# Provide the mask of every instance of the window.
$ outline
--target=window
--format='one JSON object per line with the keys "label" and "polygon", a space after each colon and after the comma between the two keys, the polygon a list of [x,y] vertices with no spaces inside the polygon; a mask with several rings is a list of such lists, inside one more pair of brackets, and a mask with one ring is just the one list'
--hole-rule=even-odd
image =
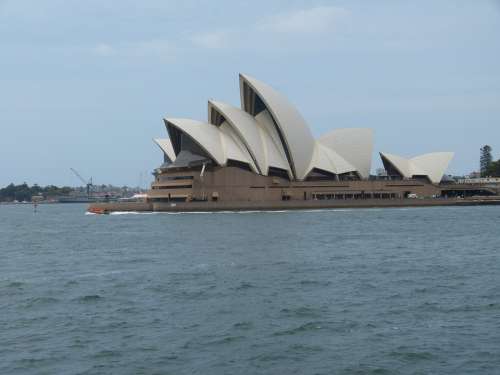
{"label": "window", "polygon": [[193,180],[194,178],[194,176],[161,176],[161,181],[165,181],[182,180]]}
{"label": "window", "polygon": [[224,122],[226,122],[226,120],[223,115],[219,112],[213,107],[212,106],[211,113],[211,123],[214,125],[219,126]]}
{"label": "window", "polygon": [[231,159],[228,159],[227,164],[228,167],[236,167],[247,171],[251,171],[251,169],[248,163],[243,162]]}
{"label": "window", "polygon": [[192,185],[168,185],[166,186],[156,186],[152,188],[155,190],[166,190],[177,189],[181,189],[192,188]]}
{"label": "window", "polygon": [[283,169],[273,167],[269,167],[268,171],[268,175],[270,176],[279,177],[284,179],[289,180],[289,176],[287,171]]}
{"label": "window", "polygon": [[308,175],[306,179],[308,181],[323,181],[323,180],[327,181],[334,180],[338,180],[338,176],[334,174],[320,169],[314,168]]}

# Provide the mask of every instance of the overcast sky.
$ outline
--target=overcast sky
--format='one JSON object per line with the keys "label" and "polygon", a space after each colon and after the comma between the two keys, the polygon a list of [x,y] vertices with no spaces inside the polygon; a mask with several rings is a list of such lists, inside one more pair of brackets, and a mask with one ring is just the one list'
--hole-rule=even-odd
{"label": "overcast sky", "polygon": [[[456,156],[448,172],[462,175],[478,168],[479,149],[485,142],[493,146],[495,159],[500,157],[500,2],[493,0],[461,1],[263,1],[77,0],[0,0],[0,186],[13,182],[78,185],[79,181],[69,171],[70,166],[99,183],[138,185],[142,173],[143,186],[150,180],[150,172],[161,163],[162,155],[150,139],[166,135],[162,117],[186,117],[205,120],[207,115],[207,99],[212,98],[239,105],[238,73],[243,72],[268,83],[286,95],[299,109],[317,137],[331,128],[354,127],[372,127],[376,136],[375,150],[411,156],[432,151],[456,151]],[[373,169],[381,165],[377,156],[374,160]]]}

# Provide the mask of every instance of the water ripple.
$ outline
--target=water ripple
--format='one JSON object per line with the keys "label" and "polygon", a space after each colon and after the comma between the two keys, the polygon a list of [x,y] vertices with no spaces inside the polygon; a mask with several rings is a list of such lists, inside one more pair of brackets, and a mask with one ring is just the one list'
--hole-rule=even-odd
{"label": "water ripple", "polygon": [[58,374],[299,374],[303,375],[336,374],[496,374],[500,365],[500,253],[498,249],[498,207],[355,210],[327,210],[310,212],[262,213],[173,214],[85,216],[83,205],[46,205],[36,214],[22,206],[2,206],[0,210],[0,374],[19,375]]}

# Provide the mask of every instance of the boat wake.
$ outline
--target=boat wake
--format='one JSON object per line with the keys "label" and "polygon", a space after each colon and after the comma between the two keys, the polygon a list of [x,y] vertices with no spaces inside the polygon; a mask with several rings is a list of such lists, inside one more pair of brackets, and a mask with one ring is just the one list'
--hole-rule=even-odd
{"label": "boat wake", "polygon": [[[115,216],[130,215],[155,215],[159,214],[170,215],[181,215],[192,214],[196,215],[203,214],[269,214],[292,213],[310,213],[333,212],[354,212],[367,211],[371,212],[391,210],[405,211],[409,208],[389,207],[385,208],[329,208],[307,209],[274,210],[239,210],[229,211],[231,210],[223,211],[188,211],[166,212],[158,211],[154,212],[132,211],[117,211],[109,212],[109,215]],[[85,215],[99,215],[99,214],[92,212],[86,212]]]}

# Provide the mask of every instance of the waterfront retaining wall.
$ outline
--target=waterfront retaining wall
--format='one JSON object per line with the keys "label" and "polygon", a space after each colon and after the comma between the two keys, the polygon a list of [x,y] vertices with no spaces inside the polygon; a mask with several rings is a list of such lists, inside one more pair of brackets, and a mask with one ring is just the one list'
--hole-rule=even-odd
{"label": "waterfront retaining wall", "polygon": [[250,202],[246,201],[238,202],[214,202],[210,201],[202,202],[157,202],[153,203],[143,202],[125,202],[99,203],[91,204],[89,208],[104,210],[108,212],[124,211],[151,212],[194,212],[198,211],[202,212],[219,211],[242,211],[291,210],[314,209],[357,208],[411,207],[450,206],[493,205],[500,205],[500,199],[395,199],[379,200],[372,199],[370,200],[330,200],[289,201],[259,202]]}

